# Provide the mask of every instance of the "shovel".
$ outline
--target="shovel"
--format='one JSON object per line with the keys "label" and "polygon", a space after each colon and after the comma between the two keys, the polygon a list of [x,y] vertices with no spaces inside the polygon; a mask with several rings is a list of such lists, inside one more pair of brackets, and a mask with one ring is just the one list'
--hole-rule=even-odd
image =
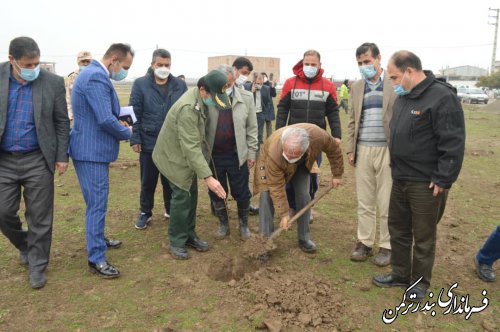
{"label": "shovel", "polygon": [[[298,220],[305,212],[311,208],[322,198],[327,194],[328,194],[333,187],[330,185],[327,189],[320,194],[315,196],[316,197],[312,200],[305,206],[300,210],[289,220],[288,224],[290,225]],[[272,248],[274,247],[273,240],[279,236],[284,229],[283,228],[279,228],[279,229],[273,232],[270,236],[267,241],[266,247],[268,248]]]}
{"label": "shovel", "polygon": [[[272,241],[279,236],[284,229],[280,228],[275,231],[267,238],[262,235],[254,235],[249,238],[245,243],[240,254],[244,259],[256,259],[260,261],[267,261],[269,257],[271,252],[278,247]],[[333,187],[330,185],[325,191],[318,195],[311,201],[293,216],[289,221],[290,225],[298,220],[306,211],[312,207],[332,189]]]}

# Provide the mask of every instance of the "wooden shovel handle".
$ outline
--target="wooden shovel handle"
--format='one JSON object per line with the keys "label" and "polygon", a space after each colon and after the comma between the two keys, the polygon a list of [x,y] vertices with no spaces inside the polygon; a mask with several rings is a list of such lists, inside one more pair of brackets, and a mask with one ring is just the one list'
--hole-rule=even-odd
{"label": "wooden shovel handle", "polygon": [[[327,194],[328,194],[333,187],[330,185],[325,191],[318,195],[305,206],[294,215],[289,221],[289,225],[290,225],[298,220],[307,210],[311,208],[322,198]],[[284,229],[280,227],[280,228],[272,233],[269,238],[269,241],[271,241],[280,235],[280,234]]]}

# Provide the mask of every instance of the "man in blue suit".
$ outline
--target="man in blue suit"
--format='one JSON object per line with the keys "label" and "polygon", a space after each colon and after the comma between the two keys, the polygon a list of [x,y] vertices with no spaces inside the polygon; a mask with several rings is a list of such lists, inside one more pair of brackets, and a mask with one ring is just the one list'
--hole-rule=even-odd
{"label": "man in blue suit", "polygon": [[74,122],[70,135],[70,142],[69,153],[73,161],[80,185],[86,204],[86,232],[88,263],[90,271],[106,278],[115,278],[120,276],[120,272],[115,267],[108,263],[106,256],[106,242],[104,236],[104,230],[109,188],[109,163],[117,159],[119,150],[119,141],[131,139],[131,127],[118,119],[120,110],[119,100],[111,80],[119,81],[125,78],[133,60],[134,52],[128,44],[112,44],[101,61],[92,60],[91,64],[80,74],[75,82],[72,93],[72,104],[74,116]]}

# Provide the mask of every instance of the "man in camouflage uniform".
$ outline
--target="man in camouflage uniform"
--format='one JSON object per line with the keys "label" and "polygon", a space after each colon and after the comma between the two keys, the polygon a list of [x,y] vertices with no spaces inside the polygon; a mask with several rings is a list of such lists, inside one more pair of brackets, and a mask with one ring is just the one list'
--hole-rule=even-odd
{"label": "man in camouflage uniform", "polygon": [[89,65],[92,59],[91,53],[87,51],[82,51],[78,53],[77,59],[77,63],[79,68],[69,74],[66,80],[66,96],[68,111],[68,115],[71,122],[73,119],[73,115],[71,103],[71,93],[73,86],[74,82],[79,74],[85,67]]}

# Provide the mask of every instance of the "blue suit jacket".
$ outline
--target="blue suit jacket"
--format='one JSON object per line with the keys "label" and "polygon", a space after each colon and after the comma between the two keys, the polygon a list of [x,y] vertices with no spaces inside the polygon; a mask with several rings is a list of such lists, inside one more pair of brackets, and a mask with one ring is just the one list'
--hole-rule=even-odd
{"label": "blue suit jacket", "polygon": [[74,160],[100,162],[110,162],[117,159],[119,150],[119,140],[126,140],[131,138],[130,129],[125,127],[120,124],[118,119],[120,108],[118,97],[109,77],[104,68],[94,59],[86,69],[79,74],[74,84],[72,92],[72,105],[74,116],[74,121],[70,136],[69,154]]}

